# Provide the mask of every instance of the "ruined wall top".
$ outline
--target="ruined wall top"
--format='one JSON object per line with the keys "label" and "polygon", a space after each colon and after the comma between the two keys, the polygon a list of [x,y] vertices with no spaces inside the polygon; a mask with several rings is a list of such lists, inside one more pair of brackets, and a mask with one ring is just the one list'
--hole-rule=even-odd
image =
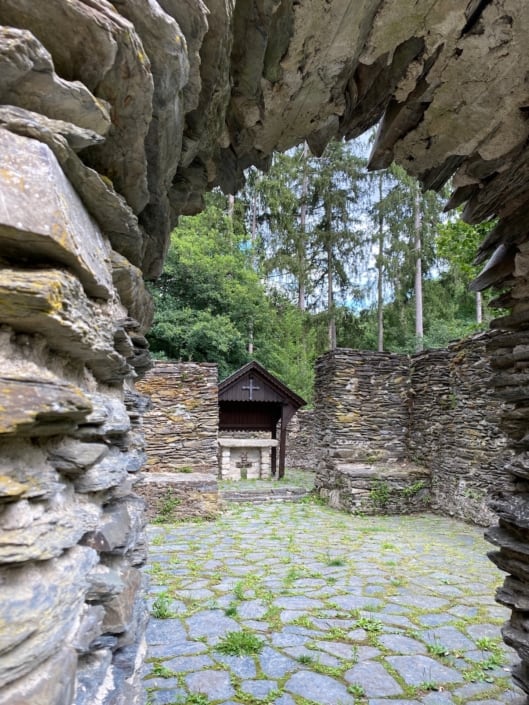
{"label": "ruined wall top", "polygon": [[2,0],[0,14],[0,126],[48,144],[115,249],[150,277],[159,274],[169,232],[179,214],[198,212],[203,192],[216,184],[231,192],[241,183],[243,169],[252,164],[265,168],[272,151],[286,149],[305,139],[317,154],[333,136],[354,137],[383,118],[370,163],[375,167],[387,166],[393,158],[435,189],[456,171],[451,206],[467,201],[466,215],[472,222],[498,214],[502,219],[485,244],[483,258],[500,244],[502,267],[486,277],[486,283],[509,276],[514,266],[507,228],[525,218],[528,124],[525,39],[529,30],[529,6],[516,0],[437,0],[326,0],[253,0],[56,0]]}

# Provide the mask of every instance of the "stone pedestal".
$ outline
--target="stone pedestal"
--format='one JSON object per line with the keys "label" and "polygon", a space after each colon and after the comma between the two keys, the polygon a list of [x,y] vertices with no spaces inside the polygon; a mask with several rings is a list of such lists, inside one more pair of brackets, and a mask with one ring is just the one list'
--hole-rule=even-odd
{"label": "stone pedestal", "polygon": [[279,442],[273,439],[249,438],[219,438],[219,479],[237,480],[244,479],[269,479],[271,475],[271,454],[272,448],[277,447]]}

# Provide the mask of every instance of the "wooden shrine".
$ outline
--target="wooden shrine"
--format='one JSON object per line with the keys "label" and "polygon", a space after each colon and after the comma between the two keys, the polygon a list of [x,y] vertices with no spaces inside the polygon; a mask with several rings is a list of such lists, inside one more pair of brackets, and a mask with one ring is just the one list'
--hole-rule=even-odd
{"label": "wooden shrine", "polygon": [[[255,448],[261,447],[261,467],[268,469],[268,464],[262,448],[271,448],[270,469],[271,475],[281,479],[284,475],[287,424],[298,409],[307,403],[256,361],[252,361],[242,367],[219,384],[219,437],[224,432],[269,432],[273,442],[254,443]],[[237,439],[219,438],[219,444],[223,453],[227,454],[231,448],[242,447],[246,439]],[[281,421],[279,443],[277,443],[277,428]],[[248,439],[248,449],[252,448],[252,442],[260,439]]]}

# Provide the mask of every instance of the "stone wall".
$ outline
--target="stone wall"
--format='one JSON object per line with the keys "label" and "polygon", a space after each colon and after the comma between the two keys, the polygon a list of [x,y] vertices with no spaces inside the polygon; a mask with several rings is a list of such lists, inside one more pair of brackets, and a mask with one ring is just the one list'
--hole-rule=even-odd
{"label": "stone wall", "polygon": [[[320,448],[316,485],[322,495],[329,496],[336,507],[367,512],[413,510],[428,506],[440,512],[485,525],[492,524],[494,517],[488,506],[492,496],[500,490],[508,490],[511,484],[502,469],[512,452],[507,449],[507,439],[498,426],[502,405],[494,395],[491,381],[492,371],[485,355],[485,346],[496,338],[495,333],[487,333],[452,344],[445,350],[428,351],[412,356],[342,350],[327,354],[316,363],[316,441]],[[396,461],[404,465],[404,474],[395,466]]]}
{"label": "stone wall", "polygon": [[150,408],[144,418],[145,443],[148,456],[146,470],[160,473],[165,472],[192,471],[217,475],[218,466],[217,455],[217,442],[219,415],[218,398],[218,374],[216,365],[207,363],[180,363],[159,361],[137,386],[138,390],[150,398]]}
{"label": "stone wall", "polygon": [[[142,595],[140,566],[145,562],[144,504],[132,491],[145,458],[141,428],[144,399],[133,390],[133,380],[149,366],[144,333],[152,318],[152,306],[139,270],[113,248],[106,231],[96,222],[61,168],[61,154],[76,164],[72,145],[81,146],[96,138],[86,130],[62,123],[63,140],[57,136],[58,126],[20,112],[15,133],[0,128],[0,158],[3,181],[0,202],[0,379],[1,393],[0,416],[0,652],[0,704],[65,705],[119,704],[137,702],[141,699],[138,667],[144,655],[144,631],[147,615]],[[24,36],[28,49],[37,43]]]}
{"label": "stone wall", "polygon": [[410,370],[413,395],[410,407],[410,429],[408,445],[409,456],[414,462],[423,464],[432,470],[432,508],[444,513],[485,525],[493,523],[496,519],[489,507],[491,497],[500,490],[505,490],[510,483],[503,469],[512,452],[506,449],[507,439],[499,427],[502,406],[495,395],[492,383],[492,369],[486,355],[486,345],[498,336],[494,333],[487,333],[451,344],[446,350],[430,351],[412,357]]}
{"label": "stone wall", "polygon": [[320,472],[342,462],[371,462],[404,460],[407,456],[407,439],[409,419],[409,361],[407,356],[385,353],[368,353],[346,349],[337,349],[319,358],[316,363],[315,394],[315,418],[317,446],[319,450],[318,467]]}
{"label": "stone wall", "polygon": [[312,471],[316,471],[317,457],[317,451],[315,443],[314,412],[312,409],[300,409],[293,417],[288,424],[287,433],[286,458],[285,462],[286,468]]}
{"label": "stone wall", "polygon": [[217,443],[219,413],[218,402],[218,374],[216,365],[207,363],[180,363],[158,361],[136,388],[150,400],[149,408],[144,417],[144,428],[147,459],[145,475],[136,488],[137,493],[146,501],[148,519],[162,522],[179,521],[194,518],[211,519],[217,516],[220,510],[217,477],[218,472]]}
{"label": "stone wall", "polygon": [[167,523],[192,519],[213,519],[217,517],[220,511],[217,478],[210,473],[201,473],[195,472],[191,474],[174,472],[168,473],[157,473],[151,472],[146,475],[136,488],[145,500],[147,520],[157,523]]}

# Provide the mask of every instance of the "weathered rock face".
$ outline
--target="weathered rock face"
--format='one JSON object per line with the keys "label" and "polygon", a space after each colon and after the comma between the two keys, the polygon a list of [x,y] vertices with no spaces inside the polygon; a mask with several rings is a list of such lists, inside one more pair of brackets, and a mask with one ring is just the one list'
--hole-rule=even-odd
{"label": "weathered rock face", "polygon": [[[0,480],[1,505],[27,501],[36,533],[43,531],[45,553],[39,557],[36,536],[4,546],[7,557],[19,551],[20,568],[43,569],[44,562],[59,561],[77,546],[79,532],[128,496],[143,454],[138,426],[144,402],[131,391],[131,380],[150,366],[144,334],[153,312],[142,280],[159,274],[170,230],[179,214],[199,211],[204,191],[214,185],[235,190],[247,165],[266,166],[273,149],[285,149],[306,138],[316,154],[333,135],[352,137],[383,118],[371,160],[375,168],[395,159],[429,186],[438,187],[455,171],[453,205],[466,202],[465,215],[471,222],[498,215],[498,223],[481,248],[480,259],[496,256],[475,287],[500,286],[506,291],[497,304],[513,311],[496,325],[514,332],[493,350],[498,386],[510,406],[504,424],[519,453],[509,467],[517,479],[515,500],[509,494],[497,505],[502,515],[499,560],[521,585],[509,589],[516,612],[506,635],[527,662],[517,677],[529,693],[529,656],[520,608],[528,580],[514,542],[523,540],[527,387],[524,373],[529,291],[526,225],[529,195],[527,55],[523,48],[529,27],[529,6],[516,0],[305,0],[46,0],[2,0],[0,7],[0,265],[4,269],[0,289],[3,399],[0,405],[0,443],[10,461]],[[134,702],[130,630],[142,628],[138,609],[122,637],[102,635],[87,653],[85,639],[56,636],[33,660],[34,673],[17,677],[25,657],[19,646],[0,702]],[[140,548],[114,556],[104,538],[94,543],[100,562],[124,576],[132,575],[113,561],[139,561]],[[43,523],[48,508],[66,507],[61,530],[53,540]],[[10,531],[18,531],[21,513],[10,507]],[[94,612],[86,630],[93,634],[99,622]],[[85,444],[107,445],[107,457],[100,448],[88,449]],[[111,457],[121,461],[109,472]],[[75,691],[76,654],[79,667]]]}
{"label": "weathered rock face", "polygon": [[[485,254],[501,242],[511,242],[506,228],[523,217],[527,123],[524,116],[527,100],[525,59],[518,50],[529,27],[529,10],[514,0],[488,2],[440,0],[433,9],[429,0],[373,0],[294,3],[290,0],[159,0],[120,0],[114,3],[54,0],[37,5],[29,0],[5,0],[0,9],[0,20],[7,28],[2,36],[2,81],[0,91],[2,103],[91,131],[93,141],[82,151],[82,161],[105,177],[108,201],[124,197],[132,211],[126,216],[133,227],[129,243],[121,242],[117,249],[151,276],[160,269],[168,233],[179,213],[197,212],[205,189],[217,183],[231,191],[241,183],[243,169],[252,164],[265,165],[274,150],[287,148],[306,138],[314,151],[320,153],[331,136],[355,136],[383,118],[372,156],[372,166],[387,165],[393,157],[430,186],[438,187],[456,170],[454,204],[469,200],[466,213],[474,221],[497,213],[503,219],[485,247]],[[128,239],[123,228],[116,241]]]}
{"label": "weathered rock face", "polygon": [[[146,613],[138,568],[144,560],[144,504],[131,491],[145,457],[139,428],[140,396],[126,392],[137,373],[147,367],[144,333],[149,326],[153,309],[140,272],[124,255],[139,257],[141,232],[132,209],[103,177],[83,163],[75,152],[103,143],[112,128],[108,103],[94,96],[87,84],[57,75],[51,55],[29,30],[0,29],[1,96],[0,121],[0,353],[1,366],[0,441],[0,651],[0,703],[44,705],[139,702],[143,698],[134,665],[143,657]],[[95,592],[94,579],[100,585],[102,572],[117,578]]]}

